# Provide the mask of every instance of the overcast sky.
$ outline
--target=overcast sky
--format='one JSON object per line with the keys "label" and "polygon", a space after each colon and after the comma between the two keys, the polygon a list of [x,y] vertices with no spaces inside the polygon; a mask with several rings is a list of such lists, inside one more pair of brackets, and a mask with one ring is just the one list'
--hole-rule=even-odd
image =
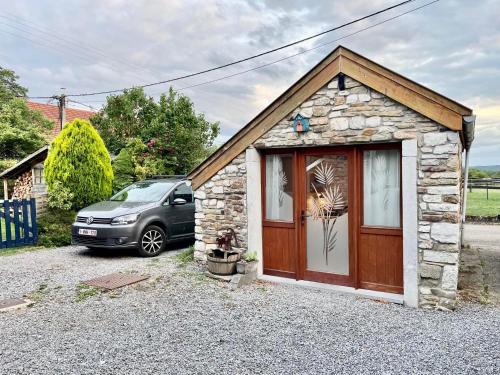
{"label": "overcast sky", "polygon": [[[55,1],[0,0],[0,65],[15,70],[32,97],[57,94],[63,86],[68,94],[121,88],[162,80],[208,68],[252,55],[330,28],[394,4],[400,1],[365,0],[265,1],[199,1],[169,0],[127,1],[121,0]],[[197,110],[204,113],[210,121],[220,121],[222,133],[218,141],[224,142],[339,44],[343,45],[473,109],[477,117],[476,139],[472,152],[472,165],[500,164],[500,6],[498,0],[441,0],[436,3],[360,33],[268,67],[213,83],[183,90],[194,102]],[[427,3],[433,0],[417,0],[405,6],[297,46],[226,69],[174,83],[176,89],[216,79],[252,68],[341,37]],[[75,99],[98,109],[106,99],[104,95]],[[169,86],[163,85],[150,88],[146,91],[156,97]]]}

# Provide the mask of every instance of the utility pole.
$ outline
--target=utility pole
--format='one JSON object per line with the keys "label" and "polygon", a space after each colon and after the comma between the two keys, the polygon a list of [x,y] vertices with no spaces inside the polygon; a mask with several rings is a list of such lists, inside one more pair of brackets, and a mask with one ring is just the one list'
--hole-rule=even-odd
{"label": "utility pole", "polygon": [[54,98],[58,100],[59,113],[60,125],[60,130],[62,131],[64,124],[65,126],[66,119],[66,115],[65,111],[66,105],[66,101],[65,88],[61,88],[62,93],[58,96],[54,96]]}

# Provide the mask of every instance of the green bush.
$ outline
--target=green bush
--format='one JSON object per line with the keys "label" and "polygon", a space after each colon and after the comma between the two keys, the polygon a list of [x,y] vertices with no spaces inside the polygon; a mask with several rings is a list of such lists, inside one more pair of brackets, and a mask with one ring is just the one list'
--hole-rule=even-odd
{"label": "green bush", "polygon": [[123,148],[114,160],[112,164],[114,177],[113,184],[113,192],[117,192],[121,190],[125,187],[129,185],[134,181],[135,177],[135,170],[133,161],[131,153],[128,148]]}
{"label": "green bush", "polygon": [[70,210],[72,206],[74,195],[69,188],[64,187],[62,183],[57,182],[53,184],[52,190],[48,193],[48,206],[53,209]]}
{"label": "green bush", "polygon": [[113,171],[109,154],[100,136],[88,121],[76,119],[71,123],[67,124],[52,143],[44,167],[44,174],[48,187],[49,193],[55,191],[57,182],[61,183],[74,195],[71,208],[78,209],[99,201],[108,199],[112,192]]}
{"label": "green bush", "polygon": [[39,233],[38,245],[46,247],[53,247],[66,246],[71,244],[71,226],[75,219],[76,213],[73,211],[69,211],[57,209],[49,209],[37,217]]}
{"label": "green bush", "polygon": [[256,261],[257,259],[257,253],[254,251],[252,251],[248,252],[248,251],[243,254],[243,259],[248,262]]}
{"label": "green bush", "polygon": [[176,258],[178,262],[182,265],[187,265],[187,263],[194,261],[194,246],[190,246],[189,248],[176,255]]}

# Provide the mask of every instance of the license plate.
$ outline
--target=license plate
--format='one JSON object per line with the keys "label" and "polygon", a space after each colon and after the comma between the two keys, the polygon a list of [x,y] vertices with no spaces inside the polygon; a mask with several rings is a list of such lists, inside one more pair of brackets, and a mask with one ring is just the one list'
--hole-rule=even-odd
{"label": "license plate", "polygon": [[97,236],[97,230],[85,229],[79,229],[78,232],[79,235],[92,236]]}

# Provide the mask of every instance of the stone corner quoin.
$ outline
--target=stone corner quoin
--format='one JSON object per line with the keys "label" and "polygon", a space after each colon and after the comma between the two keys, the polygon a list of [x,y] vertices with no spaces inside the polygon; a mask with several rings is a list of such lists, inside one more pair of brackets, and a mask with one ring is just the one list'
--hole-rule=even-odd
{"label": "stone corner quoin", "polygon": [[[319,90],[252,144],[257,148],[340,145],[393,142],[411,139],[417,140],[417,180],[418,212],[418,286],[420,307],[451,309],[455,307],[457,284],[460,234],[461,194],[460,188],[462,147],[458,133],[449,129],[372,89],[346,76],[345,90],[339,91],[336,78]],[[206,252],[216,247],[215,238],[227,227],[235,228],[241,248],[246,248],[248,235],[248,221],[253,219],[247,217],[246,170],[245,151],[195,191],[196,210],[195,219],[195,255],[198,260],[206,259]],[[310,131],[306,133],[293,132],[293,119],[298,113],[310,119]]]}

